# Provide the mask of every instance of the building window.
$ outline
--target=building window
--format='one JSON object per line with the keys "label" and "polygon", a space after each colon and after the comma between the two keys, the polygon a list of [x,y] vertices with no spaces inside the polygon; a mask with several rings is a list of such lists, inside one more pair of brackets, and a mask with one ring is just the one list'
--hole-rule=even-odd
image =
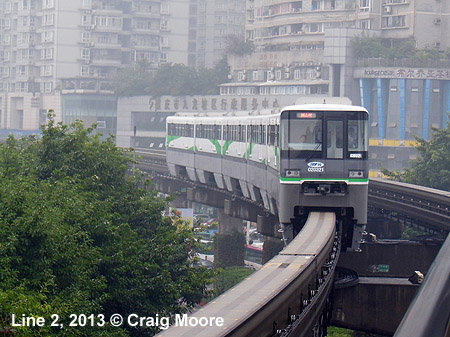
{"label": "building window", "polygon": [[168,21],[166,20],[161,20],[160,25],[160,29],[165,31],[168,30]]}
{"label": "building window", "polygon": [[52,25],[54,24],[54,14],[47,14],[49,15],[44,15],[42,18],[42,24],[43,26]]}
{"label": "building window", "polygon": [[54,0],[43,0],[43,5],[42,3],[43,9],[49,9],[54,7]]}
{"label": "building window", "polygon": [[20,65],[18,66],[17,67],[17,75],[20,76],[25,76],[27,75],[26,66]]}
{"label": "building window", "polygon": [[96,16],[95,17],[94,21],[96,26],[119,27],[122,27],[122,18],[120,17],[97,16]]}
{"label": "building window", "polygon": [[313,0],[312,3],[312,8],[313,12],[315,10],[320,10],[321,8],[322,2],[319,0]]}
{"label": "building window", "polygon": [[81,66],[80,73],[80,74],[82,77],[86,77],[89,76],[89,66]]}
{"label": "building window", "polygon": [[169,14],[169,3],[161,3],[160,12],[162,14]]}
{"label": "building window", "polygon": [[310,29],[309,31],[313,33],[322,32],[323,32],[323,24],[321,23],[315,23],[317,24],[312,23],[309,27]]}
{"label": "building window", "polygon": [[52,76],[52,74],[53,66],[51,65],[43,65],[42,67],[41,65],[40,71],[40,75],[43,76]]}
{"label": "building window", "polygon": [[98,120],[97,123],[97,128],[106,128],[106,121],[100,120]]}
{"label": "building window", "polygon": [[41,36],[42,43],[51,42],[53,42],[54,32],[52,31],[46,31],[42,33]]}
{"label": "building window", "polygon": [[382,23],[382,27],[385,28],[405,27],[406,25],[406,15],[401,15],[399,16],[394,16],[384,17]]}
{"label": "building window", "polygon": [[254,81],[258,81],[259,79],[259,72],[257,71],[253,71],[252,74],[252,80]]}
{"label": "building window", "polygon": [[359,0],[359,4],[360,12],[370,12],[371,10],[371,4],[372,0]]}
{"label": "building window", "polygon": [[169,47],[169,38],[167,37],[161,37],[161,47]]}
{"label": "building window", "polygon": [[28,87],[28,83],[26,82],[17,82],[16,87],[16,92],[27,92]]}
{"label": "building window", "polygon": [[53,83],[51,82],[43,82],[41,88],[42,88],[42,92],[46,93],[50,93],[52,91]]}
{"label": "building window", "polygon": [[91,9],[92,7],[92,0],[83,0],[82,3],[82,8],[85,9]]}
{"label": "building window", "polygon": [[82,32],[81,39],[83,43],[90,43],[91,39],[91,35],[90,32]]}
{"label": "building window", "polygon": [[282,78],[282,74],[281,70],[276,70],[275,75],[276,80],[281,80]]}
{"label": "building window", "polygon": [[85,60],[89,60],[90,58],[90,49],[85,49],[85,48],[81,50],[81,59]]}
{"label": "building window", "polygon": [[41,50],[41,59],[53,59],[53,48],[46,48]]}
{"label": "building window", "polygon": [[371,20],[369,19],[367,20],[361,20],[360,23],[360,29],[362,29],[366,30],[371,29],[372,25],[371,24]]}
{"label": "building window", "polygon": [[167,63],[168,61],[168,57],[167,53],[161,53],[160,57],[160,61],[161,65],[163,63]]}

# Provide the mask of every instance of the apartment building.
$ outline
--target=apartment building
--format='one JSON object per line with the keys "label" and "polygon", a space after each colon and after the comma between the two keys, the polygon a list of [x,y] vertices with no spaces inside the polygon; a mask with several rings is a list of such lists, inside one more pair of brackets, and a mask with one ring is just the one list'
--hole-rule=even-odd
{"label": "apartment building", "polygon": [[[446,33],[450,27],[450,5],[447,1],[431,0],[301,0],[292,1],[272,0],[248,0],[246,7],[246,38],[255,44],[256,53],[248,57],[231,57],[230,60],[234,82],[242,85],[235,84],[222,87],[222,94],[248,93],[272,91],[272,86],[275,93],[333,94],[328,80],[337,76],[338,67],[334,68],[324,63],[325,33],[338,29],[360,29],[360,34],[375,35],[381,38],[391,39],[393,44],[400,39],[415,40],[419,48],[433,48],[443,51],[450,47],[450,39]],[[343,40],[330,43],[338,46]],[[276,81],[273,86],[266,83]]]}
{"label": "apartment building", "polygon": [[228,34],[243,35],[245,11],[241,0],[226,1],[221,0],[16,0],[0,0],[0,129],[37,130],[45,121],[47,110],[54,109],[58,118],[68,123],[81,118],[87,125],[98,121],[100,131],[106,134],[115,133],[117,104],[111,77],[120,69],[132,66],[139,61],[146,60],[152,68],[156,69],[163,63],[180,63],[188,65],[212,67],[222,56],[226,47],[226,38]]}
{"label": "apartment building", "polygon": [[376,172],[381,164],[388,169],[400,169],[408,165],[409,160],[416,158],[417,154],[413,147],[415,134],[429,140],[435,128],[441,128],[447,125],[450,102],[450,61],[425,62],[412,64],[409,60],[365,59],[355,59],[351,41],[356,37],[377,37],[394,47],[401,40],[415,41],[417,47],[440,51],[443,58],[450,45],[450,2],[440,0],[248,0],[246,7],[246,38],[254,42],[256,51],[251,55],[241,57],[233,56],[229,58],[233,82],[221,86],[221,95],[248,97],[274,94],[288,96],[293,94],[308,97],[313,95],[350,97],[354,103],[365,106],[370,111],[371,169]]}
{"label": "apartment building", "polygon": [[[116,105],[111,78],[120,68],[129,67],[139,60],[147,60],[155,69],[163,62],[187,62],[187,19],[183,26],[176,14],[182,9],[183,1],[176,5],[172,14],[169,5],[158,1],[104,0],[77,0],[73,1],[51,0],[1,0],[0,5],[0,110],[0,129],[13,129],[38,130],[40,124],[45,122],[46,111],[53,108],[58,118],[70,123],[76,119],[84,119],[87,125],[97,121],[105,133],[113,132],[115,128]],[[178,47],[170,50],[170,39],[166,35],[173,20],[173,43]]]}
{"label": "apartment building", "polygon": [[245,0],[190,0],[189,19],[190,24],[189,37],[189,64],[198,67],[202,67],[211,68],[220,61],[226,51],[229,36],[235,36],[244,39],[245,17]]}

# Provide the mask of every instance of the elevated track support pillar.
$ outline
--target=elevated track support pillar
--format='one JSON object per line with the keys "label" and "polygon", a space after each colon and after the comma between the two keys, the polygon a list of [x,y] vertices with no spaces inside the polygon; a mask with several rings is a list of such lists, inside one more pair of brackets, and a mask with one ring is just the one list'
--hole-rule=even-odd
{"label": "elevated track support pillar", "polygon": [[242,226],[242,220],[228,215],[223,208],[219,208],[218,212],[219,228],[219,234],[227,235],[231,235],[236,229],[239,233],[243,233]]}

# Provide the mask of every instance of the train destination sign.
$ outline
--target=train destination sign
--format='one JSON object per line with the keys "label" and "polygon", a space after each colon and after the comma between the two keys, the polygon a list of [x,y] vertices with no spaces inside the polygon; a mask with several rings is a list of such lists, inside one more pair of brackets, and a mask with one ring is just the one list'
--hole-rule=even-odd
{"label": "train destination sign", "polygon": [[308,112],[302,112],[296,115],[298,116],[296,117],[301,118],[316,118],[316,113]]}

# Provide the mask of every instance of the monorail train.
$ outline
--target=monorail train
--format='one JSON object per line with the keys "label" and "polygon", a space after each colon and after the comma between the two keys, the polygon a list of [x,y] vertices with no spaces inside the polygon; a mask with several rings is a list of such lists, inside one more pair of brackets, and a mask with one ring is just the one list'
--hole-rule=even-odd
{"label": "monorail train", "polygon": [[262,203],[272,213],[278,216],[284,234],[289,240],[300,230],[311,211],[333,210],[342,226],[343,247],[357,249],[367,220],[368,166],[368,113],[366,109],[358,106],[337,104],[304,104],[284,107],[281,112],[255,115],[207,115],[178,115],[167,118],[167,163],[171,174],[224,189]]}

